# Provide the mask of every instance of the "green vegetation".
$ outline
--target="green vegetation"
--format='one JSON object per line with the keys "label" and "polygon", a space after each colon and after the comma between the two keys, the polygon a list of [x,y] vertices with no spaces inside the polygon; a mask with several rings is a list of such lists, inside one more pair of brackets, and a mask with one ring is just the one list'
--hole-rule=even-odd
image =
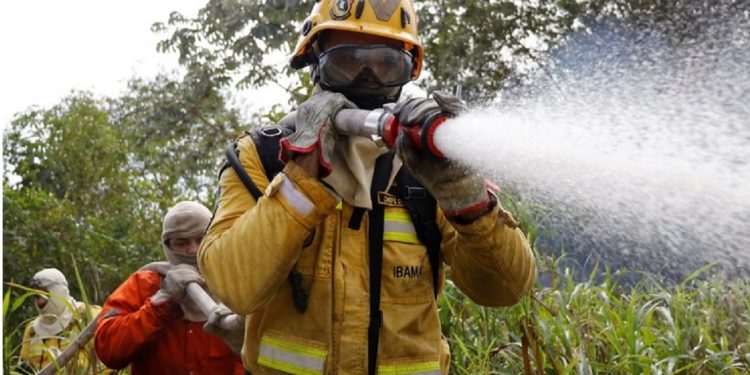
{"label": "green vegetation", "polygon": [[[36,316],[25,314],[21,317],[15,317],[22,311],[21,306],[33,304],[33,292],[25,291],[13,298],[11,293],[12,289],[5,288],[10,285],[4,285],[3,304],[3,373],[9,374],[14,366],[18,363],[21,346],[21,341],[18,339],[23,336],[24,329],[27,323]],[[21,321],[17,324],[10,323]]]}
{"label": "green vegetation", "polygon": [[550,287],[536,286],[531,296],[511,308],[486,308],[475,305],[449,283],[441,303],[441,315],[444,333],[451,343],[453,370],[456,374],[743,374],[750,372],[750,283],[746,280],[727,280],[717,276],[702,278],[701,269],[679,285],[665,286],[648,277],[632,287],[625,287],[618,282],[618,273],[607,272],[598,278],[594,273],[586,282],[575,282],[569,268],[561,273],[543,266],[538,271],[553,276]]}
{"label": "green vegetation", "polygon": [[[543,251],[544,247],[536,248],[537,282],[530,295],[514,306],[507,308],[489,308],[476,305],[449,281],[440,302],[440,315],[444,334],[452,348],[452,374],[750,374],[750,281],[743,279],[728,279],[715,272],[713,263],[695,271],[679,284],[664,284],[659,276],[636,271],[593,269],[587,280],[577,280],[573,276],[580,274],[565,257]],[[544,209],[533,205],[526,199],[514,200],[508,193],[501,196],[503,206],[511,209],[530,241],[534,243],[544,218]]]}

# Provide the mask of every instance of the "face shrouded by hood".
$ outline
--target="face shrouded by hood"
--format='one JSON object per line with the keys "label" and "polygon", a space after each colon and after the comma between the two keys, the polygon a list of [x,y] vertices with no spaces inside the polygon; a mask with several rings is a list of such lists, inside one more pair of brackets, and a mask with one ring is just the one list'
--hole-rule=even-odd
{"label": "face shrouded by hood", "polygon": [[46,268],[36,273],[32,280],[32,287],[38,289],[46,291],[50,295],[43,295],[47,302],[42,308],[35,304],[37,310],[39,315],[34,322],[33,326],[37,336],[46,337],[53,336],[59,333],[69,325],[73,317],[75,309],[77,308],[77,303],[70,295],[67,279],[62,272],[54,268]]}
{"label": "face shrouded by hood", "polygon": [[210,210],[201,204],[193,201],[183,201],[170,208],[164,218],[162,236],[162,244],[166,259],[173,265],[184,264],[197,265],[196,254],[189,255],[172,251],[169,245],[169,239],[186,238],[193,238],[204,234],[210,222],[212,214]]}
{"label": "face shrouded by hood", "polygon": [[[171,265],[188,264],[197,268],[197,255],[174,251],[170,246],[170,240],[177,239],[188,239],[203,236],[210,222],[212,215],[211,211],[201,204],[193,201],[183,201],[170,208],[164,218],[162,236],[162,244],[165,256],[168,261]],[[201,309],[197,307],[191,299],[187,299],[180,304],[184,314],[184,319],[197,322],[202,322],[207,320],[207,316],[203,314]]]}

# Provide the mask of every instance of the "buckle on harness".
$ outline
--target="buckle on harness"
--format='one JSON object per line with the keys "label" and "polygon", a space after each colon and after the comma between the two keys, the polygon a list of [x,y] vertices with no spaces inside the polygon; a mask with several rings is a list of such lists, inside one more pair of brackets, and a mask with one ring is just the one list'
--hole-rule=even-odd
{"label": "buckle on harness", "polygon": [[410,186],[406,186],[405,189],[403,199],[407,200],[420,199],[425,199],[427,196],[426,190],[424,188],[420,187]]}
{"label": "buckle on harness", "polygon": [[265,126],[260,129],[260,132],[263,136],[272,138],[275,137],[282,135],[282,130],[280,126],[270,125],[272,126]]}

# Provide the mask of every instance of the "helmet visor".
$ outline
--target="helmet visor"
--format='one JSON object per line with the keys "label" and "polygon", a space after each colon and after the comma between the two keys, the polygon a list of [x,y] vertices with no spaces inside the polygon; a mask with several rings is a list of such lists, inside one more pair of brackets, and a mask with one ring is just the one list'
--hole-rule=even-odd
{"label": "helmet visor", "polygon": [[327,50],[319,56],[319,65],[321,82],[331,87],[347,87],[357,83],[375,86],[388,87],[402,86],[410,81],[413,67],[413,59],[411,54],[402,48],[388,45],[338,45]]}

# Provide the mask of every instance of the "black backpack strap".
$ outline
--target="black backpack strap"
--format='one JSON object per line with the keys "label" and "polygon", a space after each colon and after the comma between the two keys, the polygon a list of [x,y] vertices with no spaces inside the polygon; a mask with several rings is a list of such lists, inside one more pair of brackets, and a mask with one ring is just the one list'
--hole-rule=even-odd
{"label": "black backpack strap", "polygon": [[233,142],[227,146],[225,153],[228,163],[237,174],[242,182],[243,184],[255,199],[257,201],[263,195],[255,184],[242,165],[239,159],[239,151],[237,147],[237,143]]}
{"label": "black backpack strap", "polygon": [[[280,146],[279,141],[284,137],[290,134],[292,130],[288,128],[274,125],[269,125],[256,128],[248,133],[252,138],[259,156],[266,175],[270,181],[274,178],[276,174],[283,170],[284,166],[279,159]],[[257,201],[263,194],[242,166],[239,159],[239,152],[236,142],[227,146],[226,151],[227,162],[237,174],[247,189]]]}
{"label": "black backpack strap", "polygon": [[379,341],[379,335],[383,320],[380,305],[382,271],[383,255],[384,218],[385,210],[384,206],[378,203],[378,192],[385,191],[391,174],[392,164],[395,153],[389,152],[377,158],[371,188],[372,210],[369,211],[369,226],[368,237],[369,247],[368,251],[369,255],[370,307],[370,320],[368,330],[368,374],[372,375],[376,374],[377,366],[377,357]]}
{"label": "black backpack strap", "polygon": [[436,298],[439,292],[439,274],[441,262],[440,258],[440,254],[442,239],[442,234],[437,223],[437,201],[431,194],[404,169],[402,168],[397,175],[395,180],[396,186],[392,187],[390,192],[402,199],[409,213],[415,228],[418,238],[426,247],[432,273],[434,294]]}

